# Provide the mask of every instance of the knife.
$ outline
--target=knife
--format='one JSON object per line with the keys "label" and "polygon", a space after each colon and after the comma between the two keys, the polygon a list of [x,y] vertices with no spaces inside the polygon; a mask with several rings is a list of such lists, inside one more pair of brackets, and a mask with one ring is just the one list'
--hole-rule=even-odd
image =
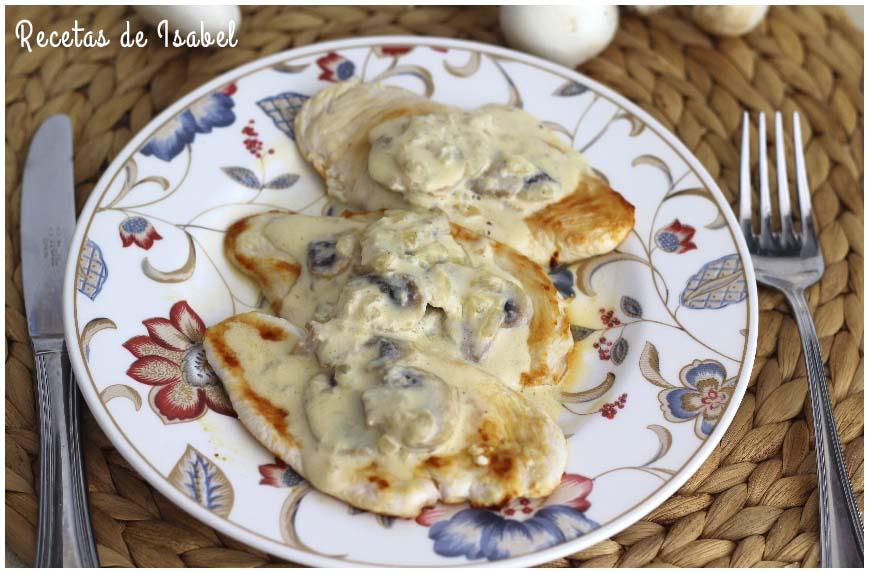
{"label": "knife", "polygon": [[95,567],[99,565],[91,527],[78,430],[79,394],[72,376],[63,337],[62,298],[65,264],[75,226],[72,132],[70,119],[65,115],[52,115],[39,127],[30,146],[23,176],[21,208],[21,251],[24,294],[28,328],[34,350],[40,429],[40,488],[35,567]]}

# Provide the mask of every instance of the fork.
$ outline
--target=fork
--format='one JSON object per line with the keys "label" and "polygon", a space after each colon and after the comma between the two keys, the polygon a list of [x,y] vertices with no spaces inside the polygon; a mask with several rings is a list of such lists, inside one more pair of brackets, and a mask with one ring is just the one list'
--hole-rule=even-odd
{"label": "fork", "polygon": [[805,290],[822,278],[825,267],[812,217],[812,208],[802,144],[799,113],[793,113],[793,150],[799,213],[799,231],[795,228],[791,209],[781,112],[775,112],[776,163],[778,202],[780,229],[774,231],[766,153],[766,116],[761,111],[758,120],[759,174],[759,234],[754,233],[752,225],[752,199],[749,132],[750,117],[747,111],[743,115],[740,173],[739,221],[750,252],[757,280],[784,293],[794,312],[804,351],[812,409],[817,462],[822,567],[862,567],[864,562],[863,526],[855,501],[837,433],[827,381],[816,332],[805,297]]}

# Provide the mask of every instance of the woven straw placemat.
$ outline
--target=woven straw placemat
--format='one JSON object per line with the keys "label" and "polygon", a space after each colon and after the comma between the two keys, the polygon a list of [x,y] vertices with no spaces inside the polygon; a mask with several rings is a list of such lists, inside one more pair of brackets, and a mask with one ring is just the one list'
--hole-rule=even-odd
{"label": "woven straw placemat", "polygon": [[[581,66],[581,71],[619,91],[654,115],[693,150],[732,202],[737,189],[740,110],[801,112],[808,123],[806,157],[827,272],[808,293],[830,378],[835,414],[861,511],[863,502],[863,37],[838,8],[774,7],[761,27],[741,39],[714,39],[693,26],[681,8],[645,18],[623,12],[617,38],[601,56]],[[127,7],[6,8],[6,544],[28,564],[34,559],[37,506],[38,436],[32,376],[33,360],[24,317],[18,238],[21,170],[34,129],[50,114],[64,111],[74,119],[76,194],[79,209],[110,160],[151,118],[188,91],[227,70],[273,52],[330,38],[379,34],[419,34],[469,38],[502,45],[496,8],[420,7],[246,7],[239,46],[219,51],[164,49],[152,41],[146,49],[120,49],[117,41],[124,18],[136,19]],[[623,533],[550,566],[639,566],[651,564],[686,566],[817,565],[819,556],[816,473],[805,371],[797,329],[782,295],[761,287],[759,348],[750,387],[727,434],[701,469],[675,496]],[[254,566],[280,563],[197,522],[158,494],[131,469],[85,411],[83,436],[91,509],[102,565],[175,566]],[[86,29],[105,29],[113,44],[101,49],[36,49],[30,54],[16,44],[12,28],[20,18],[29,18],[37,29],[68,29],[76,18]]]}

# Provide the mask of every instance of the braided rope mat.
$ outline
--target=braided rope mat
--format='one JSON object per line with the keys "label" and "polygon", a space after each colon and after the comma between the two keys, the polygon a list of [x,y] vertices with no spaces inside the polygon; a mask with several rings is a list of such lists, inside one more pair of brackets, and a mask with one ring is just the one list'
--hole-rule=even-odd
{"label": "braided rope mat", "polygon": [[[624,13],[616,40],[601,56],[580,67],[583,72],[621,92],[658,118],[693,150],[732,201],[737,189],[740,110],[801,112],[808,125],[806,153],[815,210],[828,271],[808,293],[830,378],[837,422],[861,512],[863,504],[863,35],[835,8],[774,7],[761,27],[741,39],[715,39],[698,30],[679,9],[644,18]],[[33,360],[24,317],[18,238],[21,172],[27,146],[39,122],[52,113],[65,112],[74,119],[77,206],[81,207],[108,162],[152,117],[188,91],[220,73],[264,55],[321,40],[345,36],[406,33],[468,38],[502,44],[495,8],[439,8],[278,7],[244,8],[243,32],[238,47],[219,51],[163,49],[153,40],[146,49],[120,49],[117,41],[124,18],[136,18],[126,7],[7,8],[6,58],[6,545],[27,563],[34,559],[37,506],[38,436],[32,376]],[[549,566],[639,566],[650,564],[685,566],[817,565],[819,557],[816,473],[805,371],[797,329],[782,295],[760,289],[761,329],[751,386],[728,432],[705,464],[673,498],[621,534]],[[148,486],[114,449],[85,410],[83,438],[92,513],[101,564],[129,566],[250,566],[280,564],[274,558],[227,538],[188,516]],[[30,55],[16,44],[12,29],[19,18],[29,18],[37,29],[69,29],[74,18],[87,29],[105,29],[113,44],[101,49],[37,49]]]}

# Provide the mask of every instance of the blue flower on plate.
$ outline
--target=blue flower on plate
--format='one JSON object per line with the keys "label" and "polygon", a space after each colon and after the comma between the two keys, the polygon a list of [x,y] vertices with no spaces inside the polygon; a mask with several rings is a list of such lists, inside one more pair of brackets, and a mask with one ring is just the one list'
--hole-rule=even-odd
{"label": "blue flower on plate", "polygon": [[725,369],[720,362],[708,360],[696,360],[680,370],[680,380],[684,386],[661,391],[658,397],[665,418],[672,422],[695,421],[695,434],[701,439],[707,439],[716,426],[731,400],[737,384],[736,378],[727,378]]}
{"label": "blue flower on plate", "polygon": [[572,540],[599,527],[597,523],[585,516],[590,504],[586,497],[592,492],[593,480],[576,474],[565,474],[560,484],[550,496],[536,499],[518,498],[497,509],[473,508],[466,504],[454,505],[441,505],[424,510],[415,520],[421,525],[430,526],[429,537],[435,541],[434,550],[437,554],[449,557],[464,556],[469,559],[485,559],[494,561],[531,553]]}
{"label": "blue flower on plate", "polygon": [[161,127],[154,134],[141,150],[142,154],[148,156],[154,156],[165,161],[170,161],[194,141],[197,133],[202,134],[210,133],[214,127],[225,127],[230,125],[235,121],[236,117],[233,111],[234,103],[232,96],[236,91],[236,84],[230,84],[217,91],[207,95],[197,100],[189,107],[168,121]]}

